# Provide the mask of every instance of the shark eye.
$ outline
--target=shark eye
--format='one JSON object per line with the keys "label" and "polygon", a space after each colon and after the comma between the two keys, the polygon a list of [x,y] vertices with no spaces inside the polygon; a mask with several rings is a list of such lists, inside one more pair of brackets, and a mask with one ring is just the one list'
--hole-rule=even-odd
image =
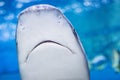
{"label": "shark eye", "polygon": [[24,30],[25,28],[23,25],[21,29]]}

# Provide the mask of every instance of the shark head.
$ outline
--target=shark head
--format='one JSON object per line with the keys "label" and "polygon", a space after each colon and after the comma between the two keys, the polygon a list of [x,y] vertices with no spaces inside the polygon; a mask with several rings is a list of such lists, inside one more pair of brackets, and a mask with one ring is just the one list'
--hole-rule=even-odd
{"label": "shark head", "polygon": [[89,80],[89,74],[87,62],[82,46],[78,37],[70,22],[67,19],[62,13],[60,10],[53,6],[45,4],[40,4],[42,5],[36,5],[29,7],[21,12],[18,21],[17,30],[16,34],[16,38],[18,50],[18,54],[20,71],[22,80]]}

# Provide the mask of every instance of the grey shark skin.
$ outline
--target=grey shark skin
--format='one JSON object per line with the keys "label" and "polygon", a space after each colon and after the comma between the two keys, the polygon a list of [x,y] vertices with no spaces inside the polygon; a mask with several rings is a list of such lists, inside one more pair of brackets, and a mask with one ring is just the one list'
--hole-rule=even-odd
{"label": "grey shark skin", "polygon": [[40,4],[42,5],[36,5],[29,7],[21,12],[19,17],[17,29],[16,38],[18,50],[19,66],[22,80],[89,80],[89,72],[87,62],[83,49],[81,45],[75,31],[70,23],[66,18],[60,11],[60,10],[50,5],[44,4]]}

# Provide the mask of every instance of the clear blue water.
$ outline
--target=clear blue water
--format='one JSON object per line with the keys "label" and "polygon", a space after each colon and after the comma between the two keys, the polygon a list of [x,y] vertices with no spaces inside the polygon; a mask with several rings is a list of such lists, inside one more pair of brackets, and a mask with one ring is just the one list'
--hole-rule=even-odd
{"label": "clear blue water", "polygon": [[[16,47],[15,39],[15,35],[17,20],[17,16],[19,13],[21,11],[27,7],[28,7],[35,4],[50,4],[55,6],[59,8],[67,17],[71,22],[76,30],[80,38],[84,48],[85,49],[89,64],[91,80],[120,80],[120,1],[118,0],[0,0],[0,80],[20,80],[19,68],[18,67],[18,60],[17,55],[18,55]],[[114,67],[114,63],[116,63],[118,67]],[[115,56],[116,54],[118,59],[114,58],[114,54]]]}

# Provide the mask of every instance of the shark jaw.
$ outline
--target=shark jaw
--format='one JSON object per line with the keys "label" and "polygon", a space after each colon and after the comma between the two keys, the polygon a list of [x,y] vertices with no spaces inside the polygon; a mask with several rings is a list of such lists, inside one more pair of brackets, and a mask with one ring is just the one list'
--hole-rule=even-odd
{"label": "shark jaw", "polygon": [[45,5],[36,5],[29,7],[21,12],[19,17],[17,31],[16,39],[18,46],[17,44],[18,50],[19,64],[21,76],[22,80],[89,80],[89,74],[87,62],[84,52],[84,51],[78,37],[77,37],[76,33],[73,28],[71,24],[61,12],[56,8],[52,6],[43,4]]}
{"label": "shark jaw", "polygon": [[25,62],[27,62],[27,61],[29,57],[30,53],[32,53],[32,51],[33,51],[39,46],[43,44],[50,43],[56,44],[63,47],[67,49],[73,54],[75,53],[68,47],[64,45],[54,41],[48,40],[44,40],[46,41],[43,41],[35,45],[32,49],[27,55]]}

